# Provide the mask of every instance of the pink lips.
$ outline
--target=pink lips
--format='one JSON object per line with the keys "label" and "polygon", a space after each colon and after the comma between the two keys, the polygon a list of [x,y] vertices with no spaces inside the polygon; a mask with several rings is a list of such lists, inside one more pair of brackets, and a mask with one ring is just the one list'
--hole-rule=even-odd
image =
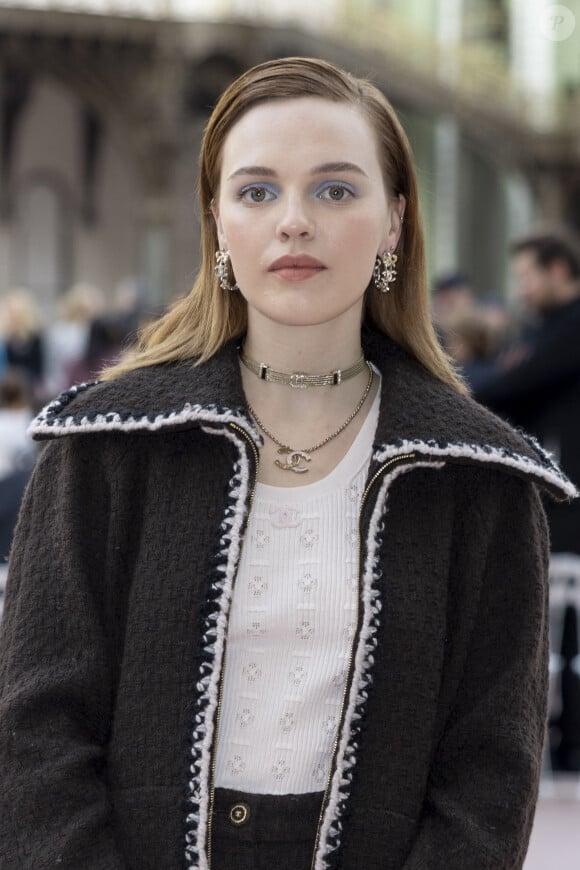
{"label": "pink lips", "polygon": [[285,280],[294,281],[300,281],[311,277],[325,269],[325,265],[316,259],[307,255],[286,255],[274,261],[267,270],[274,273]]}

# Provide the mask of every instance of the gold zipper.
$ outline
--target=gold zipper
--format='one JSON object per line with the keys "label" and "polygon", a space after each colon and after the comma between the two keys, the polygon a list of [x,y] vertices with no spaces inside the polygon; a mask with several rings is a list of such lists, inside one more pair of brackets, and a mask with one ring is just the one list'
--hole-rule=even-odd
{"label": "gold zipper", "polygon": [[[347,693],[348,679],[351,672],[354,650],[355,637],[352,638],[347,661],[347,667],[338,720],[339,724],[334,740],[332,750],[328,774],[318,821],[310,870],[314,870],[317,850],[319,845],[320,833],[324,812],[329,790],[340,737],[340,726],[343,716]],[[358,540],[358,555],[359,573],[358,584],[360,593],[361,571],[360,565],[361,557],[361,519],[364,506],[369,493],[374,484],[386,469],[399,462],[415,458],[416,453],[409,453],[392,458],[382,465],[372,477],[362,495],[358,516],[358,526],[357,530]]]}
{"label": "gold zipper", "polygon": [[[209,786],[210,796],[209,801],[206,843],[207,862],[208,870],[211,870],[213,814],[215,801],[215,776],[216,754],[221,716],[223,684],[225,672],[227,649],[227,637],[224,641],[224,649],[218,687],[218,698],[216,710],[215,728],[212,746],[212,753],[210,767],[210,781]],[[252,508],[255,494],[259,463],[259,453],[254,441],[244,429],[235,423],[228,423],[229,427],[239,432],[250,445],[254,454],[255,464],[255,474],[249,501],[249,506],[244,529],[244,533]]]}
{"label": "gold zipper", "polygon": [[230,423],[229,426],[240,433],[250,445],[253,452],[255,463],[255,474],[254,481],[250,495],[249,507],[246,522],[248,521],[253,504],[255,494],[259,465],[259,453],[254,441],[246,431],[240,426],[234,423]]}

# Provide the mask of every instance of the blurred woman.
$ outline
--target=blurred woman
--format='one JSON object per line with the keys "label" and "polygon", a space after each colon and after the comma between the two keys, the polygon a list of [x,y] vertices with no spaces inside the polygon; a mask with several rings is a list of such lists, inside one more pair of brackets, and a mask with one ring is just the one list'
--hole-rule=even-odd
{"label": "blurred woman", "polygon": [[46,389],[49,395],[56,395],[70,385],[74,380],[72,373],[74,369],[85,357],[88,351],[91,325],[104,310],[104,299],[100,289],[85,283],[81,283],[73,286],[62,298],[59,303],[59,318],[49,326],[46,332]]}
{"label": "blurred woman", "polygon": [[31,293],[25,289],[19,288],[8,292],[0,304],[0,332],[4,346],[8,365],[24,372],[34,390],[40,389],[44,372],[44,351],[41,330],[41,318],[39,309]]}
{"label": "blurred woman", "polygon": [[19,370],[8,370],[0,380],[0,479],[5,477],[22,467],[30,465],[35,446],[27,431],[33,416],[29,386]]}

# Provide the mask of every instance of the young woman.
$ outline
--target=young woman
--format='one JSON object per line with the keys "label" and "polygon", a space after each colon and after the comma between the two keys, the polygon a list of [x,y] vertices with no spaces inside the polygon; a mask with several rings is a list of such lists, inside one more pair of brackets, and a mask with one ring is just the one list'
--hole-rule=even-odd
{"label": "young woman", "polygon": [[0,663],[4,679],[0,705],[2,793],[0,824],[3,867],[81,870],[307,869],[446,870],[521,868],[530,834],[542,757],[547,691],[546,530],[538,489],[565,500],[575,489],[541,450],[470,400],[436,342],[429,317],[419,205],[410,147],[391,106],[376,88],[320,60],[284,58],[245,72],[222,96],[209,121],[202,148],[203,265],[192,293],[142,335],[140,346],[99,383],[75,387],[50,405],[34,424],[34,435],[49,440],[27,493],[12,553]]}

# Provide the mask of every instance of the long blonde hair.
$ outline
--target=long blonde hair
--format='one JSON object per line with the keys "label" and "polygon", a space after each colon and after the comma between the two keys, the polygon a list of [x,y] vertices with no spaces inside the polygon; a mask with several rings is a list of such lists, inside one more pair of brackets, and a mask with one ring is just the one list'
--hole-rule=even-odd
{"label": "long blonde hair", "polygon": [[223,146],[229,131],[245,112],[263,102],[311,96],[354,105],[366,115],[378,138],[386,187],[392,196],[404,195],[406,201],[405,220],[397,249],[399,278],[389,294],[378,293],[371,285],[367,288],[363,321],[394,339],[436,377],[464,393],[465,388],[439,344],[432,325],[427,287],[423,230],[419,208],[417,184],[410,144],[392,106],[380,91],[369,82],[355,77],[326,61],[308,58],[283,58],[260,64],[245,72],[226,89],[214,109],[205,130],[201,148],[199,193],[202,219],[202,264],[192,291],[173,305],[160,319],[144,327],[136,344],[117,365],[105,370],[103,379],[111,379],[130,370],[155,364],[195,359],[195,365],[205,362],[228,341],[244,334],[247,323],[247,306],[242,294],[225,292],[220,288],[214,270],[216,252],[219,246],[211,205],[218,192]]}

